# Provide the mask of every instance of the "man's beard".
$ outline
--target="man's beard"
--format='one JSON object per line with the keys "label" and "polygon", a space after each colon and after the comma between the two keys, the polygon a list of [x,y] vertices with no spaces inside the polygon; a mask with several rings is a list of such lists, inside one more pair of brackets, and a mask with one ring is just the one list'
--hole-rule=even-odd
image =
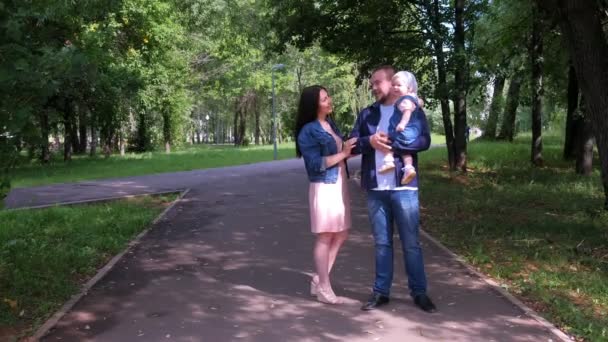
{"label": "man's beard", "polygon": [[378,102],[382,104],[386,103],[389,99],[390,98],[390,94],[385,94],[381,96],[378,100]]}
{"label": "man's beard", "polygon": [[380,92],[376,92],[372,91],[372,95],[376,100],[379,103],[384,103],[382,102],[386,101],[386,95],[384,95],[376,96],[381,93]]}

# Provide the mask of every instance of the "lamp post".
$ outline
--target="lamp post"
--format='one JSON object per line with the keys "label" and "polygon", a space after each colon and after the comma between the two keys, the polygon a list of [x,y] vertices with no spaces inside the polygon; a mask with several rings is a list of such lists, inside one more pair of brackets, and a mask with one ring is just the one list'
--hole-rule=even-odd
{"label": "lamp post", "polygon": [[274,156],[274,160],[278,160],[277,145],[277,124],[276,120],[275,101],[275,90],[274,70],[280,70],[285,68],[285,64],[276,64],[271,67],[272,90],[272,114],[273,134]]}

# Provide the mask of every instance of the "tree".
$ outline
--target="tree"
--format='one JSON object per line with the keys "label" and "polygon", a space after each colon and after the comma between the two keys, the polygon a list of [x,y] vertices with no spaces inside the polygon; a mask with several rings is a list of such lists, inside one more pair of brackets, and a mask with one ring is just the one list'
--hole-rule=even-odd
{"label": "tree", "polygon": [[505,139],[512,142],[514,138],[515,128],[515,123],[517,111],[519,104],[519,100],[522,81],[522,78],[520,74],[516,74],[510,79],[507,94],[506,104],[504,110],[503,117],[503,121],[501,125],[500,132],[498,138],[501,139]]}
{"label": "tree", "polygon": [[496,138],[497,126],[499,117],[499,113],[502,108],[503,110],[503,93],[505,82],[505,77],[502,75],[497,75],[494,80],[493,87],[493,94],[487,122],[484,134],[485,137],[493,140]]}
{"label": "tree", "polygon": [[599,152],[602,178],[605,194],[605,208],[608,209],[608,61],[608,45],[605,33],[602,28],[602,20],[604,16],[596,1],[558,0],[544,2],[536,1],[556,18],[563,34],[564,40],[569,49],[578,81],[583,94],[585,94],[587,109]]}
{"label": "tree", "polygon": [[576,156],[575,142],[574,144],[575,136],[574,124],[575,118],[575,112],[578,107],[579,97],[579,87],[575,71],[573,65],[570,65],[568,75],[568,91],[567,95],[568,99],[566,124],[564,148],[563,155],[566,160],[572,159]]}
{"label": "tree", "polygon": [[[484,134],[487,138],[493,138],[494,122],[498,120],[500,111],[503,111],[502,120],[497,138],[512,141],[515,133],[515,125],[517,109],[519,105],[521,88],[529,83],[522,75],[530,74],[528,51],[525,43],[529,41],[532,9],[528,1],[520,0],[495,0],[490,3],[477,22],[474,50],[470,57],[474,60],[474,68],[472,74],[480,74],[491,80],[500,81],[503,75],[505,79],[503,86],[508,85],[506,99],[498,102],[492,101]],[[501,92],[493,94],[498,96]],[[504,109],[501,107],[504,101]]]}
{"label": "tree", "polygon": [[464,22],[465,0],[455,0],[455,31],[454,35],[455,57],[455,71],[454,75],[456,88],[455,105],[455,144],[456,168],[461,170],[462,172],[466,172],[467,155],[467,142],[465,136],[467,125],[467,119],[466,102],[467,90],[466,75],[468,70],[467,65],[465,49],[465,39]]}
{"label": "tree", "polygon": [[[400,69],[408,69],[414,72],[422,86],[418,95],[431,94],[435,95],[431,99],[440,99],[443,125],[445,132],[450,169],[454,169],[458,158],[464,162],[466,158],[466,98],[469,68],[464,64],[452,69],[451,49],[455,40],[451,39],[450,26],[454,25],[454,12],[449,1],[433,0],[380,3],[376,1],[359,2],[343,1],[318,1],[314,3],[293,0],[287,1],[269,0],[273,7],[274,26],[277,31],[279,44],[291,43],[301,49],[317,42],[326,50],[355,63],[358,67],[361,77],[365,77],[373,67],[383,64],[391,64]],[[460,4],[462,9],[459,15],[459,42],[463,58],[466,53],[464,45],[466,25],[471,26],[478,12],[477,7],[485,1],[472,1],[465,12],[464,2]],[[456,97],[450,90],[449,77],[452,70],[459,75],[460,86],[459,101],[455,118],[457,130],[453,129],[448,100]],[[429,106],[433,106],[433,101],[428,101]],[[466,57],[461,61],[466,63]]]}
{"label": "tree", "polygon": [[532,91],[532,137],[531,162],[536,166],[543,166],[542,149],[542,121],[543,101],[542,99],[544,91],[543,80],[543,32],[542,15],[536,7],[533,9],[532,32],[532,37],[530,43],[530,55],[532,71],[531,77]]}
{"label": "tree", "polygon": [[586,105],[584,96],[580,97],[579,111],[575,115],[573,127],[574,133],[574,144],[576,158],[575,169],[576,173],[586,176],[592,175],[593,167],[594,141],[589,115],[586,112]]}
{"label": "tree", "polygon": [[430,27],[432,27],[430,38],[432,45],[435,59],[437,74],[437,85],[435,89],[435,96],[439,99],[448,155],[448,163],[451,170],[456,169],[455,143],[449,103],[450,93],[448,89],[446,58],[444,50],[445,46],[445,38],[447,35],[447,30],[443,23],[447,20],[442,12],[439,0],[426,0],[421,3],[426,13],[426,17],[430,19]]}

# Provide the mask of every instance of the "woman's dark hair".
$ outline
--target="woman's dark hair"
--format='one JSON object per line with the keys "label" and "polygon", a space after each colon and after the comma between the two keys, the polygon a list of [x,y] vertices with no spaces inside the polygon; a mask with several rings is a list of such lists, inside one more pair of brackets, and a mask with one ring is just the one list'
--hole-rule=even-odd
{"label": "woman's dark hair", "polygon": [[317,115],[321,90],[328,91],[325,87],[318,85],[313,85],[303,89],[300,98],[296,120],[295,130],[296,152],[297,157],[302,157],[298,142],[298,136],[303,127],[308,123],[317,119]]}

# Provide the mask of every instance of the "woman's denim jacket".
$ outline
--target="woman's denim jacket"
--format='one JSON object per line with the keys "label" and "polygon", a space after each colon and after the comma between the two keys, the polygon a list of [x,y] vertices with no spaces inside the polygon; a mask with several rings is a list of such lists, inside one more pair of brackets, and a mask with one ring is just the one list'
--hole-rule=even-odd
{"label": "woman's denim jacket", "polygon": [[[325,157],[338,153],[338,148],[335,140],[331,134],[324,130],[318,120],[315,120],[305,125],[304,125],[297,137],[298,144],[303,157],[310,182],[333,184],[337,182],[339,169],[339,163],[331,167],[326,167]],[[334,122],[328,119],[329,123],[336,135],[341,136],[340,132]]]}

